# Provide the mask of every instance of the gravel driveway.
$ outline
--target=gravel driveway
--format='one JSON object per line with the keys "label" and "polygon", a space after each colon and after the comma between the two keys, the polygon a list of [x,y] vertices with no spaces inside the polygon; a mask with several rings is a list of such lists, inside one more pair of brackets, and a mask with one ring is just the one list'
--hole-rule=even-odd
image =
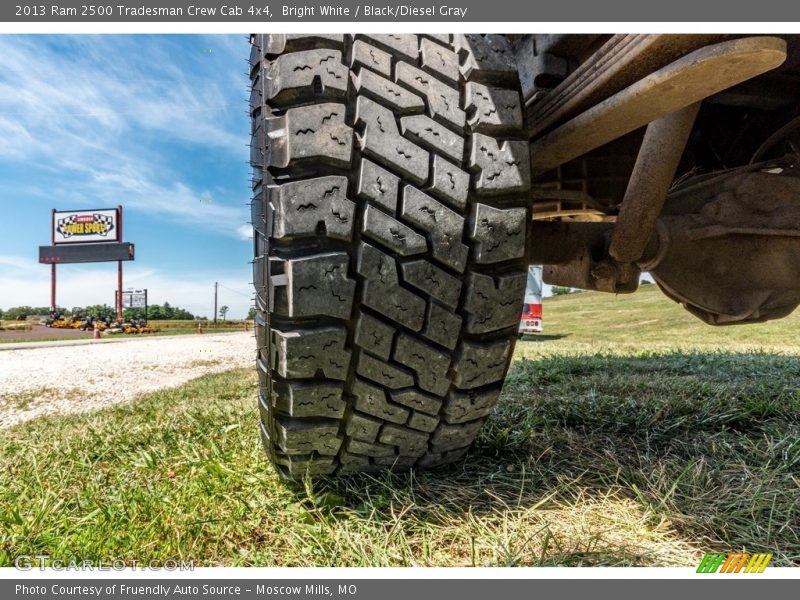
{"label": "gravel driveway", "polygon": [[[170,337],[136,338],[130,340],[73,345],[0,350],[0,429],[43,415],[88,411],[132,400],[142,394],[159,389],[178,386],[189,380],[206,374],[254,365],[255,349],[253,333],[182,335]],[[120,386],[120,374],[126,383]]]}

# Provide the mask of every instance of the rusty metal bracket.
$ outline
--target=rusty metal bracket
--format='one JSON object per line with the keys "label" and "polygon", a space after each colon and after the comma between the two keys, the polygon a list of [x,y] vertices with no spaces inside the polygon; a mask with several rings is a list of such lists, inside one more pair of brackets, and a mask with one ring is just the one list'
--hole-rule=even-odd
{"label": "rusty metal bracket", "polygon": [[[619,34],[613,36],[596,52],[578,67],[554,89],[541,98],[526,94],[526,104],[529,108],[527,121],[530,125],[529,139],[537,136],[633,84],[637,81],[689,53],[705,46],[723,41],[731,36],[716,34]],[[522,48],[519,59],[522,65],[536,60],[534,51]]]}
{"label": "rusty metal bracket", "polygon": [[699,49],[645,77],[609,98],[587,110],[561,126],[531,143],[531,169],[534,177],[543,173],[663,116],[700,101],[714,94],[779,66],[786,59],[786,42],[776,37],[749,37],[719,43]]}
{"label": "rusty metal bracket", "polygon": [[642,258],[647,244],[651,237],[693,126],[701,104],[696,103],[653,121],[648,126],[637,157],[611,238],[609,253],[614,260],[623,263],[633,263]]}

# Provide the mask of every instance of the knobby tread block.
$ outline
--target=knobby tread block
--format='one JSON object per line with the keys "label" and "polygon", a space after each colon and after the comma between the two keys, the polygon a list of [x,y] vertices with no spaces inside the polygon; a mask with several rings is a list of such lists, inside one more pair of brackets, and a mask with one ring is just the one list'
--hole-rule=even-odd
{"label": "knobby tread block", "polygon": [[379,360],[366,354],[362,354],[359,356],[356,370],[357,374],[362,376],[387,388],[392,389],[404,388],[414,385],[414,380],[412,375],[407,371]]}
{"label": "knobby tread block", "polygon": [[404,60],[416,60],[419,52],[419,41],[417,35],[407,34],[360,34],[359,37],[364,38],[371,44],[393,54],[397,57]]}
{"label": "knobby tread block", "polygon": [[343,449],[338,456],[339,465],[338,472],[341,475],[348,475],[358,473],[371,472],[379,470],[384,470],[382,466],[373,464],[367,456],[353,454]]}
{"label": "knobby tread block", "polygon": [[493,76],[503,81],[507,81],[509,77],[513,78],[517,77],[517,68],[512,45],[505,36],[500,35],[460,34],[455,37],[455,44],[459,53],[465,56],[460,68],[463,75],[468,79],[479,79],[484,81]]}
{"label": "knobby tread block", "polygon": [[458,304],[462,285],[460,280],[425,260],[414,260],[402,263],[401,267],[403,280],[410,285],[424,292],[431,297],[436,299],[449,308],[455,309]]}
{"label": "knobby tread block", "polygon": [[523,257],[525,253],[525,232],[527,224],[527,211],[523,208],[498,209],[484,204],[475,204],[473,212],[473,226],[469,237],[475,242],[474,247],[475,259],[477,263],[486,264],[501,262]]}
{"label": "knobby tread block", "polygon": [[473,131],[491,135],[519,129],[522,125],[522,113],[520,96],[518,91],[494,87],[490,87],[479,83],[471,82],[466,84],[466,91],[464,107],[467,113],[471,115],[468,122]]}
{"label": "knobby tread block", "polygon": [[455,166],[438,155],[434,157],[432,172],[432,183],[426,190],[446,201],[453,208],[459,211],[463,211],[466,205],[469,189],[469,174]]}
{"label": "knobby tread block", "polygon": [[391,392],[390,393],[393,402],[407,406],[430,415],[435,415],[439,412],[442,405],[442,400],[421,392],[414,389]]}
{"label": "knobby tread block", "polygon": [[507,340],[488,344],[482,344],[467,342],[462,342],[454,364],[456,375],[454,383],[458,389],[471,389],[502,380],[505,374],[510,356],[511,342]]}
{"label": "knobby tread block", "polygon": [[264,54],[274,56],[282,53],[321,48],[330,48],[339,49],[342,47],[344,35],[340,34],[266,34],[268,35],[258,36],[262,39],[256,41],[254,45],[261,45]]}
{"label": "knobby tread block", "polygon": [[472,441],[483,424],[483,420],[473,422],[453,425],[447,424],[441,424],[431,436],[431,443],[432,449],[436,452],[443,452],[450,451],[468,446]]}
{"label": "knobby tread block", "polygon": [[468,314],[467,321],[467,332],[472,333],[486,333],[518,325],[522,307],[519,298],[524,295],[527,279],[526,275],[521,273],[493,277],[485,274],[473,273],[467,277],[467,293],[464,308]]}
{"label": "knobby tread block", "polygon": [[359,173],[358,196],[371,201],[384,208],[392,214],[395,214],[397,208],[400,185],[400,179],[382,167],[366,159],[362,159]]}
{"label": "knobby tread block", "polygon": [[345,96],[348,84],[349,70],[342,62],[341,52],[336,50],[319,49],[283,54],[270,63],[266,70],[267,76],[265,81],[266,95],[273,103],[281,105],[300,101],[305,98],[312,97],[331,99],[338,99]]}
{"label": "knobby tread block", "polygon": [[464,218],[460,215],[421,191],[411,186],[406,186],[403,190],[401,215],[404,221],[411,224],[428,233],[431,239],[431,248],[433,256],[437,261],[450,267],[458,272],[463,272],[466,265],[469,248],[462,241],[464,225]]}
{"label": "knobby tread block", "polygon": [[352,75],[353,86],[364,96],[386,104],[397,113],[402,114],[423,110],[425,105],[422,98],[387,79],[367,69],[360,69],[358,75]]}
{"label": "knobby tread block", "polygon": [[419,145],[431,151],[440,153],[455,161],[460,161],[464,151],[464,139],[425,115],[415,115],[401,118],[401,133]]}
{"label": "knobby tread block", "polygon": [[400,456],[421,456],[427,451],[429,435],[427,433],[395,425],[387,425],[383,427],[379,437],[379,441],[384,444],[396,446]]}
{"label": "knobby tread block", "polygon": [[356,109],[356,127],[363,127],[363,132],[359,138],[359,145],[366,154],[373,157],[384,165],[396,169],[401,175],[418,184],[424,183],[428,176],[429,164],[429,153],[402,136],[399,131],[394,115],[391,110],[363,96],[358,97]]}
{"label": "knobby tread block", "polygon": [[345,106],[337,103],[321,104],[289,109],[285,115],[266,118],[267,135],[270,143],[266,145],[266,162],[270,167],[288,167],[293,160],[312,159],[340,166],[349,166],[351,160],[353,132],[345,123]]}
{"label": "knobby tread block", "polygon": [[349,439],[346,444],[347,451],[353,454],[367,456],[380,457],[395,456],[395,447],[381,444],[364,442],[356,439]]}
{"label": "knobby tread block", "polygon": [[389,76],[391,72],[392,59],[390,54],[379,49],[373,45],[368,44],[361,40],[357,40],[353,43],[352,50],[351,68],[360,65],[366,67],[384,76]]}
{"label": "knobby tread block", "polygon": [[457,82],[459,78],[459,61],[456,53],[428,39],[422,39],[420,44],[421,62],[423,69],[437,75],[451,83]]}
{"label": "knobby tread block", "polygon": [[460,106],[460,96],[457,89],[440,81],[429,74],[405,62],[401,62],[396,65],[395,79],[397,83],[424,95],[427,105],[427,114],[433,119],[446,125],[459,129],[463,128],[466,120],[466,113]]}
{"label": "knobby tread block", "polygon": [[367,442],[374,442],[383,423],[381,420],[354,413],[347,418],[346,433],[351,438]]}
{"label": "knobby tread block", "polygon": [[500,395],[500,388],[480,391],[471,390],[467,392],[453,391],[450,395],[444,409],[444,419],[449,424],[459,424],[476,420],[489,415],[492,411],[498,400]]}
{"label": "knobby tread block", "polygon": [[472,137],[470,160],[471,170],[477,174],[475,184],[477,192],[481,194],[500,194],[521,193],[530,189],[530,162],[527,143],[520,141],[506,141],[499,144],[496,139],[480,133],[475,133]]}
{"label": "knobby tread block", "polygon": [[356,282],[347,277],[349,258],[345,252],[338,252],[293,259],[284,261],[285,285],[274,286],[274,309],[277,314],[295,318],[319,315],[325,315],[346,320],[351,314]]}
{"label": "knobby tread block", "polygon": [[334,420],[292,420],[279,417],[276,419],[277,443],[284,452],[291,454],[308,454],[315,452],[324,455],[335,455],[343,441],[338,437],[338,422]]}
{"label": "knobby tread block", "polygon": [[524,256],[530,182],[518,82],[510,43],[502,36],[360,34],[356,35],[251,35],[249,112],[251,117],[252,206],[260,431],[265,449],[282,476],[295,478],[432,467],[462,459],[497,401],[514,343],[527,272]]}
{"label": "knobby tread block", "polygon": [[425,310],[425,300],[400,286],[398,279],[395,259],[366,243],[362,243],[359,253],[358,272],[364,279],[364,286],[362,302],[367,306],[395,321],[415,331],[419,331],[423,325]]}
{"label": "knobby tread block", "polygon": [[357,320],[355,332],[355,342],[358,346],[384,360],[389,360],[395,332],[395,328],[366,313],[361,312]]}
{"label": "knobby tread block", "polygon": [[421,333],[425,337],[451,350],[454,349],[458,342],[462,324],[462,317],[449,311],[434,303],[430,303],[427,317],[426,324]]}
{"label": "knobby tread block", "polygon": [[386,398],[386,394],[383,388],[368,383],[357,378],[351,392],[355,398],[354,407],[357,411],[394,423],[402,424],[406,422],[409,416],[409,410],[403,407],[389,403]]}
{"label": "knobby tread block", "polygon": [[319,371],[328,379],[345,380],[352,352],[346,348],[346,330],[342,327],[329,327],[319,329],[287,331],[272,329],[272,349],[274,354],[273,367],[282,378],[314,378]]}
{"label": "knobby tread block", "polygon": [[285,468],[288,473],[294,474],[298,477],[302,477],[306,475],[315,476],[330,475],[336,470],[337,466],[334,456],[318,456],[294,455],[289,455],[279,455],[274,459],[276,464],[280,467]]}
{"label": "knobby tread block", "polygon": [[289,381],[277,383],[274,390],[273,403],[276,409],[289,416],[304,418],[310,417],[341,418],[344,413],[346,404],[342,397],[343,386],[341,382],[330,382],[306,383]]}
{"label": "knobby tread block", "polygon": [[408,421],[408,426],[414,429],[430,433],[435,430],[439,423],[439,418],[419,412],[413,412]]}
{"label": "knobby tread block", "polygon": [[355,209],[355,203],[347,198],[347,178],[340,176],[328,176],[283,184],[268,186],[267,191],[269,202],[273,208],[272,213],[271,235],[276,239],[281,240],[315,236],[321,234],[328,238],[349,241],[352,237]]}
{"label": "knobby tread block", "polygon": [[406,334],[401,334],[398,338],[394,354],[394,360],[416,371],[419,387],[429,393],[442,396],[446,393],[450,386],[450,382],[447,376],[447,372],[451,362],[450,356],[429,346]]}
{"label": "knobby tread block", "polygon": [[379,242],[401,256],[407,256],[427,252],[427,243],[425,237],[393,218],[372,206],[367,206],[364,212],[363,225],[363,230],[364,237]]}

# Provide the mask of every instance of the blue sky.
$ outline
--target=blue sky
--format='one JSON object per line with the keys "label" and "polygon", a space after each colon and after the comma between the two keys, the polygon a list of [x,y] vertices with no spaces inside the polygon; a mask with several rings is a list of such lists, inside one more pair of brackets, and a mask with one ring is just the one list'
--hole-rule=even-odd
{"label": "blue sky", "polygon": [[[125,287],[148,287],[151,302],[168,301],[209,317],[213,311],[213,282],[220,281],[220,303],[231,306],[230,317],[244,316],[251,298],[251,247],[249,220],[249,142],[247,59],[249,52],[246,36],[117,36],[0,36],[0,205],[4,222],[0,239],[0,307],[49,304],[49,268],[38,263],[38,246],[49,243],[50,210],[124,206],[124,239],[136,243],[136,260],[125,265]],[[68,307],[93,303],[112,303],[117,276],[115,263],[59,266],[58,304]]]}

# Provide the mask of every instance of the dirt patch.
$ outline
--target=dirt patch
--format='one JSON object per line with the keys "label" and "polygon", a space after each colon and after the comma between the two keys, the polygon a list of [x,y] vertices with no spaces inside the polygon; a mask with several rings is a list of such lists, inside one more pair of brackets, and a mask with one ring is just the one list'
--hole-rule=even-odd
{"label": "dirt patch", "polygon": [[144,393],[180,385],[191,379],[210,373],[236,368],[253,367],[256,347],[252,333],[236,333],[144,338],[134,338],[114,343],[105,343],[5,350],[0,352],[0,428],[22,422],[43,415],[82,412],[132,400]]}
{"label": "dirt patch", "polygon": [[90,339],[93,335],[93,331],[82,331],[79,329],[66,329],[52,328],[41,325],[34,325],[30,331],[8,331],[4,330],[0,331],[0,343],[4,342],[19,341],[40,341],[56,339]]}

